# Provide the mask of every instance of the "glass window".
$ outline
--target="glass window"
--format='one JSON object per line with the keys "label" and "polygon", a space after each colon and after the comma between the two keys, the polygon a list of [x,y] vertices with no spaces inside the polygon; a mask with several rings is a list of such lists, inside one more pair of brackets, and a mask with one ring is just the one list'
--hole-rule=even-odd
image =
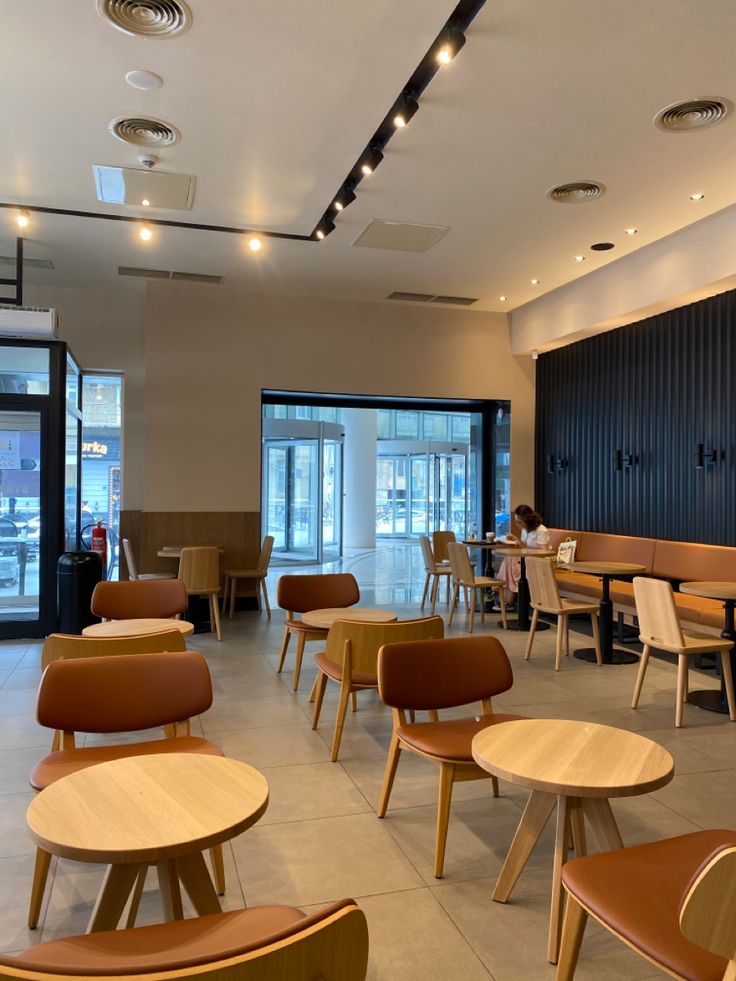
{"label": "glass window", "polygon": [[448,440],[448,416],[445,414],[427,412],[423,413],[424,427],[424,439],[444,440]]}
{"label": "glass window", "polygon": [[419,439],[419,413],[416,411],[404,411],[398,410],[395,414],[395,431],[397,439]]}
{"label": "glass window", "polygon": [[39,613],[39,550],[41,535],[40,479],[41,475],[41,417],[39,412],[0,412],[0,621],[37,620]]}
{"label": "glass window", "polygon": [[92,525],[101,520],[108,531],[108,578],[119,578],[119,534],[121,483],[121,435],[122,377],[118,375],[109,376],[85,374],[83,380],[82,488],[81,493],[81,529],[85,542],[89,545]]}
{"label": "glass window", "polygon": [[458,414],[451,416],[452,438],[453,441],[470,442],[470,416]]}
{"label": "glass window", "polygon": [[377,439],[391,439],[391,428],[392,414],[391,410],[379,409],[377,411]]}
{"label": "glass window", "polygon": [[80,369],[72,357],[67,354],[66,387],[66,400],[75,408],[79,409],[80,387]]}
{"label": "glass window", "polygon": [[35,395],[48,395],[50,390],[49,367],[49,349],[44,347],[24,347],[0,344],[0,394]]}
{"label": "glass window", "polygon": [[509,402],[499,404],[496,416],[495,435],[496,458],[495,503],[495,532],[500,535],[508,533],[510,529],[510,513],[511,509],[510,490],[510,423],[511,419]]}

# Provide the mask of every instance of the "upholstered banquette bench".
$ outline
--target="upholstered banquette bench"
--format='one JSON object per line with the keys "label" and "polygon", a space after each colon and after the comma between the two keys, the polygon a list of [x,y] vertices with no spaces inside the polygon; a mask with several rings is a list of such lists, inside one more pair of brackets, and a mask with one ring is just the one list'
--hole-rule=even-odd
{"label": "upholstered banquette bench", "polygon": [[[550,547],[556,549],[563,540],[569,538],[577,542],[576,561],[594,560],[628,562],[643,566],[649,575],[677,583],[690,580],[713,581],[736,581],[736,548],[614,535],[565,529],[550,529]],[[702,631],[719,635],[724,623],[723,604],[718,601],[675,592],[675,600],[680,617],[689,626],[697,625]],[[558,585],[565,596],[588,598],[601,596],[601,580],[595,576],[559,569],[557,573]],[[636,615],[632,582],[613,580],[610,592],[616,614]]]}

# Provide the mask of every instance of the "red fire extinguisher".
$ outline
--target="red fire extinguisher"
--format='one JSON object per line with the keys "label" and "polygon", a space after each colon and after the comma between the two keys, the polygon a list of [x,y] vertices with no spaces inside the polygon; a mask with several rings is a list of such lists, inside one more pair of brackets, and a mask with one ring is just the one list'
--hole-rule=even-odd
{"label": "red fire extinguisher", "polygon": [[102,521],[98,521],[91,533],[91,550],[99,553],[101,558],[103,571],[103,577],[107,568],[107,530],[102,526]]}

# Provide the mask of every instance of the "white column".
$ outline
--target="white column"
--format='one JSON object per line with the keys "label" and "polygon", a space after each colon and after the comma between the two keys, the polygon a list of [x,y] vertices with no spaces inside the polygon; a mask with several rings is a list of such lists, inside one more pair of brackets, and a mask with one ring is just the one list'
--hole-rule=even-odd
{"label": "white column", "polygon": [[377,412],[373,409],[348,409],[341,410],[342,421],[345,427],[344,458],[344,545],[349,547],[374,548],[376,543],[376,458]]}

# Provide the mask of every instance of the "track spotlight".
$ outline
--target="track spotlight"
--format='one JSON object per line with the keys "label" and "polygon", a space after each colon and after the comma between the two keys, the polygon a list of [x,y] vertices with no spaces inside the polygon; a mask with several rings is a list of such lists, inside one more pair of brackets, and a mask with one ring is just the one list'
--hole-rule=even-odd
{"label": "track spotlight", "polygon": [[19,229],[23,230],[28,226],[30,219],[30,214],[27,210],[23,209],[18,212],[16,219]]}
{"label": "track spotlight", "polygon": [[363,176],[369,176],[373,174],[375,170],[383,160],[384,157],[382,152],[376,148],[370,147],[366,152],[361,162],[360,171]]}
{"label": "track spotlight", "polygon": [[315,230],[314,237],[319,240],[323,239],[333,231],[335,227],[334,221],[329,217],[325,215]]}
{"label": "track spotlight", "polygon": [[334,202],[333,206],[336,211],[340,212],[355,200],[356,196],[351,187],[345,186],[339,193]]}
{"label": "track spotlight", "polygon": [[450,63],[465,43],[465,37],[458,29],[449,26],[443,33],[440,41],[440,45],[436,57],[438,62],[442,65],[446,65]]}
{"label": "track spotlight", "polygon": [[397,102],[393,120],[394,126],[398,128],[402,128],[406,126],[418,109],[418,103],[415,99],[404,93]]}

